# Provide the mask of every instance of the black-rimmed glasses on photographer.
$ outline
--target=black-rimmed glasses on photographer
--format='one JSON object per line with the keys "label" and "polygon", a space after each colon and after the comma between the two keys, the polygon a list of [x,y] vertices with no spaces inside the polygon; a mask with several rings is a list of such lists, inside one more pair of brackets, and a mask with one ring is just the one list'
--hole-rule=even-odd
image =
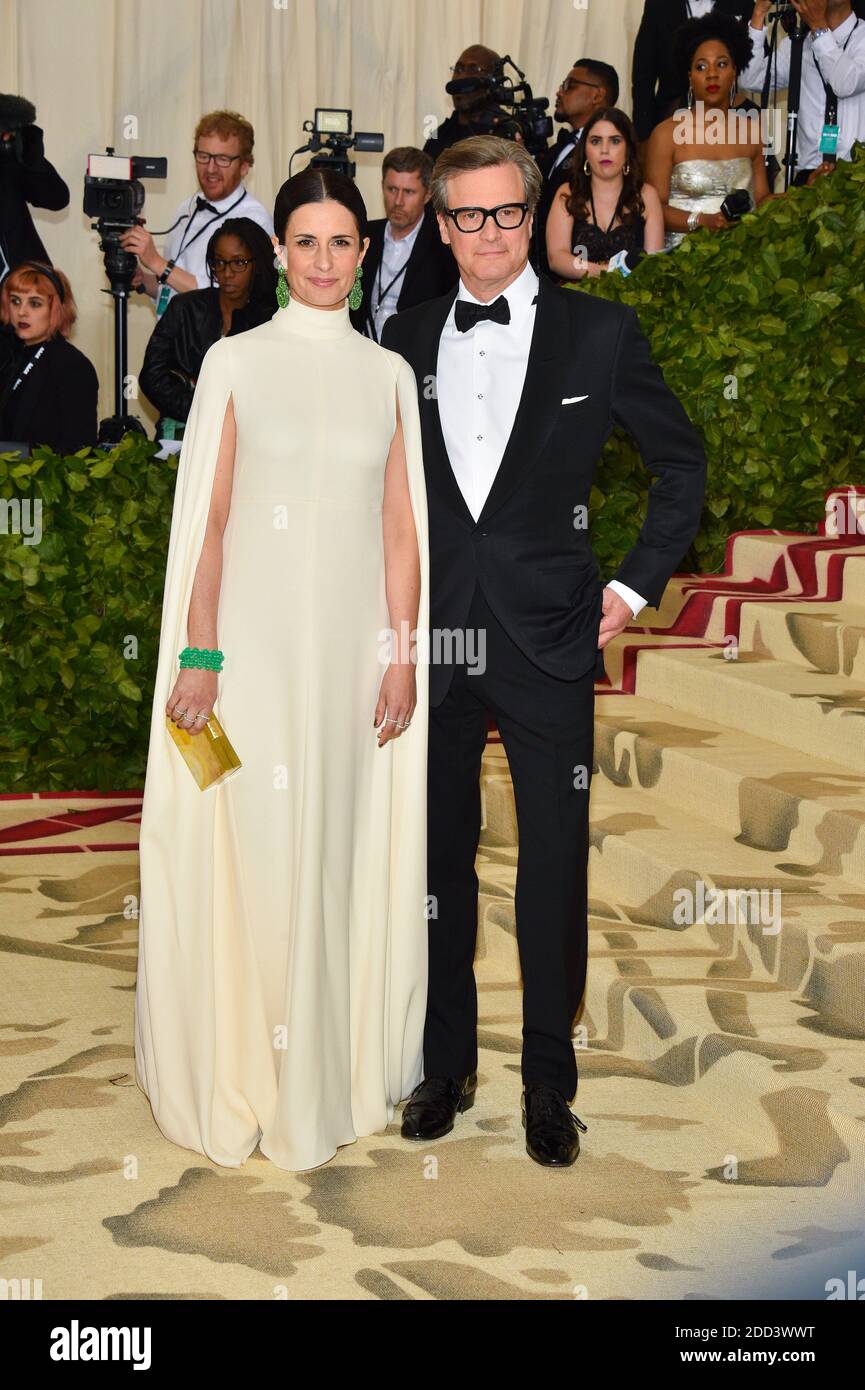
{"label": "black-rimmed glasses on photographer", "polygon": [[193,153],[196,163],[203,166],[213,160],[219,167],[228,168],[233,161],[242,159],[243,155],[230,155],[222,153],[215,154],[194,148]]}

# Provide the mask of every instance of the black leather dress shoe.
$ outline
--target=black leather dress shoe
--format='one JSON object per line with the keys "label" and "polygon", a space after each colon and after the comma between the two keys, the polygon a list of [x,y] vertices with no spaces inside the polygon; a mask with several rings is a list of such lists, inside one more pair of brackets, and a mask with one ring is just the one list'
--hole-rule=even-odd
{"label": "black leather dress shoe", "polygon": [[580,1150],[578,1130],[584,1132],[588,1128],[570,1109],[564,1096],[552,1087],[540,1082],[530,1082],[524,1087],[521,1104],[523,1125],[526,1130],[526,1148],[529,1155],[537,1162],[546,1166],[570,1166],[576,1159]]}
{"label": "black leather dress shoe", "polygon": [[463,1078],[437,1077],[425,1078],[411,1093],[404,1109],[401,1130],[402,1137],[421,1140],[428,1140],[440,1137],[452,1130],[456,1113],[464,1111],[473,1106],[477,1084],[477,1072]]}

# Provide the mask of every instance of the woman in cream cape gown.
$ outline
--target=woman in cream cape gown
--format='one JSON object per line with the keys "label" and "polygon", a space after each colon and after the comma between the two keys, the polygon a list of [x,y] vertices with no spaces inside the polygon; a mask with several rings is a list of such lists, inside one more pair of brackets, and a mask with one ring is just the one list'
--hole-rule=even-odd
{"label": "woman in cream cape gown", "polygon": [[[279,1167],[299,1171],[328,1161],[340,1146],[387,1128],[397,1103],[420,1081],[427,978],[426,849],[427,665],[416,664],[417,702],[410,729],[379,748],[372,720],[384,670],[382,635],[389,629],[382,534],[383,474],[399,407],[421,570],[418,633],[428,624],[427,512],[415,378],[404,359],[355,332],[346,305],[328,312],[293,299],[265,325],[214,344],[205,356],[181,450],[172,518],[140,840],[141,887],[135,1027],[136,1078],[165,1137],[227,1166],[240,1166],[256,1146]],[[187,638],[187,613],[208,514],[223,417],[232,396],[237,438],[230,512],[224,535],[217,636],[225,657],[214,710],[243,765],[227,782],[201,792],[166,729],[165,709]]]}

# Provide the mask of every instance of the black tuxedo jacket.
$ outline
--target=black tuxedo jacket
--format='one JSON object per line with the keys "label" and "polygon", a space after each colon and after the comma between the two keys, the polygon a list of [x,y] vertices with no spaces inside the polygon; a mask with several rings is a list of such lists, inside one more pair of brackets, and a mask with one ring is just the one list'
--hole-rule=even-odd
{"label": "black tuxedo jacket", "polygon": [[[632,74],[632,100],[633,118],[638,140],[646,140],[656,125],[668,116],[678,103],[683,100],[687,89],[687,81],[683,82],[675,66],[672,35],[688,18],[687,0],[646,0],[644,12],[634,46]],[[715,10],[747,22],[753,12],[753,0],[715,0]]]}
{"label": "black tuxedo jacket", "polygon": [[[422,224],[418,231],[402,280],[397,306],[398,312],[437,297],[449,290],[458,281],[458,270],[449,246],[442,242],[431,203],[427,203]],[[350,311],[351,321],[358,330],[375,336],[370,322],[379,269],[382,259],[386,218],[372,220],[368,225],[370,243],[363,265],[363,299],[359,309]]]}
{"label": "black tuxedo jacket", "polygon": [[437,634],[464,628],[476,581],[505,629],[528,658],[550,675],[573,680],[597,667],[602,585],[587,528],[576,525],[578,506],[587,508],[598,457],[615,424],[631,433],[654,480],[639,537],[613,576],[655,605],[699,528],[707,464],[700,439],[652,358],[634,310],[578,291],[563,290],[542,276],[524,385],[512,431],[494,482],[477,522],[468,509],[448,460],[434,391],[439,339],[457,291],[388,319],[382,345],[401,354],[414,369],[418,390],[429,515],[431,668],[430,702],[437,705],[446,695],[453,667],[436,661]]}

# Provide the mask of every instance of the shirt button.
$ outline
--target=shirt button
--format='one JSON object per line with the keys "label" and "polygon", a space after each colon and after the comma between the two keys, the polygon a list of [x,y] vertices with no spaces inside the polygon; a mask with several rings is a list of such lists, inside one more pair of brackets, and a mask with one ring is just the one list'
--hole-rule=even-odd
{"label": "shirt button", "polygon": [[483,439],[483,435],[482,434],[478,434],[477,436],[477,440],[480,441]]}
{"label": "shirt button", "polygon": [[480,350],[479,354],[480,356],[484,356],[485,354],[485,350]]}
{"label": "shirt button", "polygon": [[483,399],[483,393],[478,393],[478,399]]}

